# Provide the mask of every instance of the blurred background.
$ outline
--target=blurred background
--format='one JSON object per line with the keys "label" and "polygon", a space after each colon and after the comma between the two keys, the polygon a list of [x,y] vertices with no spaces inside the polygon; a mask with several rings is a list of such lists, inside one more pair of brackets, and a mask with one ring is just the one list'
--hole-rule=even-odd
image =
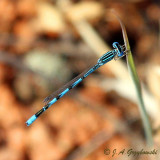
{"label": "blurred background", "polygon": [[131,148],[136,151],[145,150],[146,144],[142,122],[137,103],[137,99],[132,82],[128,72],[125,57],[117,61],[110,62],[93,73],[88,77],[79,85],[57,102],[34,122],[30,127],[25,126],[25,121],[43,107],[43,99],[48,96],[84,70],[96,63],[98,58],[106,52],[112,49],[112,44],[115,40],[124,45],[120,24],[111,10],[114,10],[125,24],[137,70],[140,79],[143,87],[143,94],[148,115],[153,129],[154,149],[158,149],[160,145],[160,102],[160,12],[160,5],[158,0],[117,0],[113,1],[109,0],[99,0],[99,1],[87,0],[0,0],[0,160],[82,160],[135,159],[139,160],[144,159],[156,159],[156,155],[149,155],[133,156],[112,154],[115,148],[117,153],[125,149],[125,153]]}

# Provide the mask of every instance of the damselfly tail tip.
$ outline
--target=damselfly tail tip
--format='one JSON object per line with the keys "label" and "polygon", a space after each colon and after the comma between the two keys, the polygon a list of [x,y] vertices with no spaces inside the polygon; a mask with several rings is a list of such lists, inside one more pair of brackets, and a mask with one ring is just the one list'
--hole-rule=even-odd
{"label": "damselfly tail tip", "polygon": [[34,115],[33,116],[29,118],[26,122],[26,125],[29,126],[38,118]]}

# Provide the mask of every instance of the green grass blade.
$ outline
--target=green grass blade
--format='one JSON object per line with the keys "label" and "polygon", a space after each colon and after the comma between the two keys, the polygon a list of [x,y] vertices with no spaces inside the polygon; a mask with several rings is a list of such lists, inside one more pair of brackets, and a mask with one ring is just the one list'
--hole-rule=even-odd
{"label": "green grass blade", "polygon": [[151,127],[146,110],[143,99],[142,95],[140,82],[138,77],[134,62],[132,55],[132,54],[129,43],[127,33],[124,25],[121,20],[116,14],[114,11],[114,14],[118,20],[121,26],[122,31],[123,35],[123,37],[126,48],[128,51],[126,56],[128,69],[134,84],[136,90],[139,106],[138,104],[141,115],[143,123],[145,134],[147,141],[148,146],[152,147],[153,145],[152,131]]}

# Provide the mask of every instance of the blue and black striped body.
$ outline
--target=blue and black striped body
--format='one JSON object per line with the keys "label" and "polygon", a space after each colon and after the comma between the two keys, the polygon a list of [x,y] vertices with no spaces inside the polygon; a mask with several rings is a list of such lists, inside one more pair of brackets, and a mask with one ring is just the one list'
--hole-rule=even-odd
{"label": "blue and black striped body", "polygon": [[124,51],[122,55],[122,49],[118,43],[119,42],[114,42],[113,45],[114,49],[113,50],[106,53],[98,59],[97,63],[93,66],[88,69],[76,77],[61,88],[49,96],[50,97],[45,98],[44,102],[47,102],[47,104],[40,110],[34,115],[28,119],[26,123],[27,125],[28,126],[32,124],[39,116],[53,104],[57,101],[73,88],[78,84],[85,78],[101,66],[110,61],[116,56],[119,57],[124,54]]}
{"label": "blue and black striped body", "polygon": [[[57,92],[56,94],[59,93],[56,97],[55,94],[50,95],[50,96],[45,99],[44,102],[48,102],[45,106],[29,119],[28,120],[26,123],[27,125],[28,126],[34,122],[39,116],[53,104],[57,101],[73,88],[78,84],[85,78],[89,75],[94,71],[100,67],[101,66],[97,64],[95,65],[88,70],[84,72],[78,76],[74,78],[74,79],[68,83],[68,85],[63,86],[62,89],[57,90],[56,92]],[[72,82],[73,81],[73,84]]]}
{"label": "blue and black striped body", "polygon": [[115,57],[116,53],[116,52],[117,51],[114,50],[110,51],[106,53],[101,57],[98,59],[97,63],[101,66],[110,61]]}

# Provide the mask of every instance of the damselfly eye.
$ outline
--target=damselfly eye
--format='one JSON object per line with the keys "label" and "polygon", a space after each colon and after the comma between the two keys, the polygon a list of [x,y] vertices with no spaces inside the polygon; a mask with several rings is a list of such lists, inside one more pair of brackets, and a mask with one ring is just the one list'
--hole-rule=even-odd
{"label": "damselfly eye", "polygon": [[115,42],[112,44],[113,48],[117,49],[119,45],[119,43],[117,42]]}

